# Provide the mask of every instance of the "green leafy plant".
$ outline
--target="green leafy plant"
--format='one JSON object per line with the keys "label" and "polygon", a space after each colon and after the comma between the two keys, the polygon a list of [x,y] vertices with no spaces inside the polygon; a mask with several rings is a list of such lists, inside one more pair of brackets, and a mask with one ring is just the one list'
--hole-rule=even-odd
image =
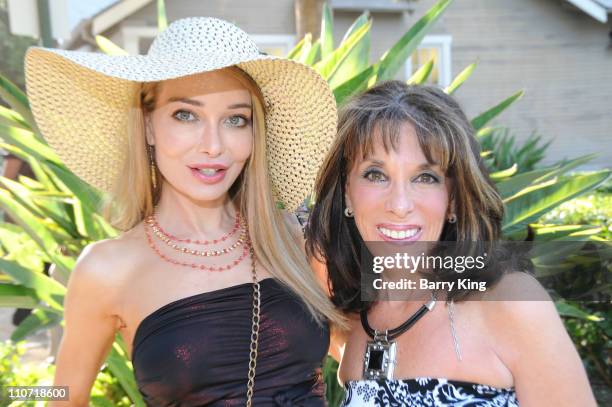
{"label": "green leafy plant", "polygon": [[510,129],[506,128],[494,128],[490,131],[480,135],[479,140],[485,156],[485,160],[490,171],[495,172],[511,169],[515,166],[516,174],[534,170],[539,162],[544,158],[546,150],[552,141],[542,143],[542,137],[533,133],[522,143],[518,143],[516,137],[510,133]]}
{"label": "green leafy plant", "polygon": [[[590,318],[565,318],[565,325],[585,363],[589,376],[593,378],[595,393],[601,405],[608,405],[612,399],[612,357],[612,326],[609,303],[604,297],[600,302],[582,301],[570,301],[571,306],[591,316]],[[598,233],[593,237],[603,242],[609,242],[612,235],[612,184],[608,182],[592,193],[567,202],[548,212],[539,221],[544,224],[565,225],[579,224],[590,225]],[[559,292],[569,287],[575,288],[579,291],[597,295],[598,292],[609,292],[611,288],[609,278],[612,271],[612,261],[606,259],[600,263],[579,265],[555,277],[554,285]]]}
{"label": "green leafy plant", "polygon": [[53,369],[52,365],[47,364],[43,364],[35,366],[25,366],[21,364],[21,359],[26,351],[25,343],[22,342],[18,343],[8,340],[0,343],[0,387],[7,386],[30,386],[52,382],[52,373]]}
{"label": "green leafy plant", "polygon": [[[0,177],[0,207],[16,220],[17,226],[0,223],[0,306],[9,307],[34,308],[33,312],[13,333],[14,338],[22,339],[35,332],[61,323],[66,287],[42,273],[43,262],[53,263],[60,280],[67,281],[77,256],[85,245],[93,241],[116,236],[117,232],[106,222],[98,211],[101,194],[70,172],[46,143],[36,126],[25,93],[4,77],[0,75],[0,96],[12,109],[0,109],[0,147],[29,162],[37,179],[22,177],[16,182]],[[440,0],[397,41],[382,57],[373,63],[369,61],[372,20],[366,12],[356,19],[337,46],[333,45],[333,24],[331,10],[326,5],[323,14],[321,38],[315,40],[307,34],[289,54],[289,58],[311,65],[329,82],[338,104],[342,104],[351,96],[381,81],[394,78],[427,32],[451,4],[452,0]],[[608,178],[610,171],[600,171],[588,174],[570,174],[571,170],[593,158],[585,156],[551,166],[522,172],[504,162],[492,175],[506,204],[506,216],[503,221],[504,234],[508,239],[522,240],[533,234],[537,239],[548,240],[567,238],[588,239],[597,233],[579,225],[568,228],[560,225],[539,226],[535,224],[541,217],[561,204],[593,190]],[[114,403],[124,403],[126,396],[135,406],[144,406],[123,341],[118,335],[97,382],[107,380],[120,387],[121,391],[106,393],[118,398]],[[493,131],[488,124],[519,99],[524,94],[520,90],[471,120],[481,139]],[[331,405],[335,405],[343,396],[335,379],[337,364],[327,359],[325,371]],[[465,68],[445,90],[454,93],[475,71],[476,63]],[[560,304],[558,308],[562,315],[587,320],[593,316],[570,304]],[[409,82],[423,84],[432,72],[433,60],[417,70]],[[115,54],[126,53],[104,37],[96,37],[97,43],[104,52]],[[158,0],[159,30],[167,25],[163,0]],[[521,154],[516,154],[509,159],[513,162]]]}
{"label": "green leafy plant", "polygon": [[[0,389],[5,389],[5,386],[30,386],[51,385],[53,381],[53,376],[54,368],[50,363],[45,363],[34,365],[30,364],[26,365],[22,364],[21,360],[26,351],[25,343],[22,342],[18,343],[8,340],[0,343]],[[0,393],[0,405],[5,406],[34,406],[36,402],[28,401],[15,401],[9,400],[5,390]]]}
{"label": "green leafy plant", "polygon": [[[0,389],[4,386],[42,386],[52,385],[55,371],[55,365],[46,362],[41,364],[23,364],[22,359],[26,352],[25,342],[15,342],[8,340],[0,343]],[[90,404],[94,407],[128,407],[132,404],[116,377],[110,373],[107,366],[103,366],[92,389]],[[12,401],[1,399],[4,394],[0,394],[0,400],[0,405],[21,406],[36,406],[42,404],[32,401]]]}

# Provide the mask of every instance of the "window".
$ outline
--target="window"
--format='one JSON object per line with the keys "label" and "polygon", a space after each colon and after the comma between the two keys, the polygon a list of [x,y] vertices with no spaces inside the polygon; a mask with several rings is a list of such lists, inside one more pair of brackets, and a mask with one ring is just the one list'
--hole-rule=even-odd
{"label": "window", "polygon": [[[122,28],[123,44],[124,49],[130,54],[145,54],[150,46],[153,40],[158,34],[157,28],[153,27],[140,27],[128,26]],[[251,36],[261,51],[269,55],[282,57],[286,56],[295,44],[295,39],[294,35],[277,35],[273,34],[269,35],[261,35],[251,35]]]}
{"label": "window", "polygon": [[437,85],[441,87],[447,87],[451,81],[451,49],[452,37],[449,35],[426,35],[417,49],[408,59],[406,63],[405,72],[406,79],[410,78],[419,68],[433,59],[434,65],[431,73],[428,79],[427,83]]}

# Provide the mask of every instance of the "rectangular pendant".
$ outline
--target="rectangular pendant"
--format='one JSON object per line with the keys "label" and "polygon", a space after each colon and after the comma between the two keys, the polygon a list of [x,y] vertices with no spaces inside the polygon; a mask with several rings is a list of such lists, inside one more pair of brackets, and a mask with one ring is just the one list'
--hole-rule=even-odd
{"label": "rectangular pendant", "polygon": [[396,361],[396,341],[385,341],[375,340],[367,342],[364,360],[363,376],[364,380],[372,380],[393,379],[393,374]]}

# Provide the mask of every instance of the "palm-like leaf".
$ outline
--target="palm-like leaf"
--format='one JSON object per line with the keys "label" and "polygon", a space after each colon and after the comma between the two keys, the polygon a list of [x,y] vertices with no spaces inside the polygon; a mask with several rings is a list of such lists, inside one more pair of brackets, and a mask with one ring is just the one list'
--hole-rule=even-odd
{"label": "palm-like leaf", "polygon": [[[371,26],[371,22],[368,22],[360,27],[343,42],[337,49],[330,53],[320,61],[314,65],[314,68],[329,82],[333,81],[336,74],[341,74],[348,71],[347,66],[353,66],[353,61],[349,57],[355,48],[363,44],[362,40],[366,40],[369,45],[369,40],[367,39]],[[336,79],[337,83],[340,79]]]}
{"label": "palm-like leaf", "polygon": [[522,97],[524,93],[523,91],[520,91],[509,97],[495,106],[487,110],[476,117],[471,121],[473,126],[475,130],[479,130],[482,128],[493,119],[499,115],[510,106],[515,102]]}
{"label": "palm-like leaf", "polygon": [[334,50],[333,29],[333,21],[331,9],[326,2],[323,7],[321,29],[321,35],[320,39],[321,47],[321,57],[324,59],[328,57]]}
{"label": "palm-like leaf", "polygon": [[407,83],[410,84],[420,85],[426,82],[430,75],[433,69],[434,63],[434,58],[421,67],[408,79]]}
{"label": "palm-like leaf", "polygon": [[126,51],[117,45],[107,38],[98,34],[95,38],[96,43],[100,50],[109,55],[128,55],[127,51]]}
{"label": "palm-like leaf", "polygon": [[30,129],[35,129],[36,127],[35,121],[31,112],[27,98],[27,96],[13,83],[4,76],[0,74],[0,98],[4,99],[15,112],[16,115],[23,119]]}
{"label": "palm-like leaf", "polygon": [[427,32],[439,18],[452,2],[452,0],[442,0],[437,3],[420,19],[385,53],[379,62],[380,66],[378,72],[377,81],[393,79],[397,73],[405,63],[407,59],[415,50]]}
{"label": "palm-like leaf", "polygon": [[515,194],[511,197],[505,199],[506,209],[506,216],[503,223],[502,229],[509,232],[518,227],[523,227],[539,218],[545,213],[564,202],[574,198],[592,190],[603,183],[610,175],[609,169],[591,174],[560,177],[528,188],[528,192]]}
{"label": "palm-like leaf", "polygon": [[472,74],[476,67],[477,63],[476,62],[471,64],[467,67],[459,74],[455,77],[451,83],[444,91],[448,94],[453,94]]}

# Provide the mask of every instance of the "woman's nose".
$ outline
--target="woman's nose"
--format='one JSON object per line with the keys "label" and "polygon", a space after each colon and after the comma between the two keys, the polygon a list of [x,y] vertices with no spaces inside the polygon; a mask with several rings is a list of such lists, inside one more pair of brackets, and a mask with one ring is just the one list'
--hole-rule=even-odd
{"label": "woman's nose", "polygon": [[205,153],[211,157],[216,157],[220,155],[223,150],[223,146],[221,134],[219,127],[217,124],[210,123],[203,128],[200,137],[199,151]]}
{"label": "woman's nose", "polygon": [[393,213],[400,218],[404,218],[414,210],[414,192],[404,183],[397,183],[392,186],[390,193],[385,204],[385,209],[388,211]]}

